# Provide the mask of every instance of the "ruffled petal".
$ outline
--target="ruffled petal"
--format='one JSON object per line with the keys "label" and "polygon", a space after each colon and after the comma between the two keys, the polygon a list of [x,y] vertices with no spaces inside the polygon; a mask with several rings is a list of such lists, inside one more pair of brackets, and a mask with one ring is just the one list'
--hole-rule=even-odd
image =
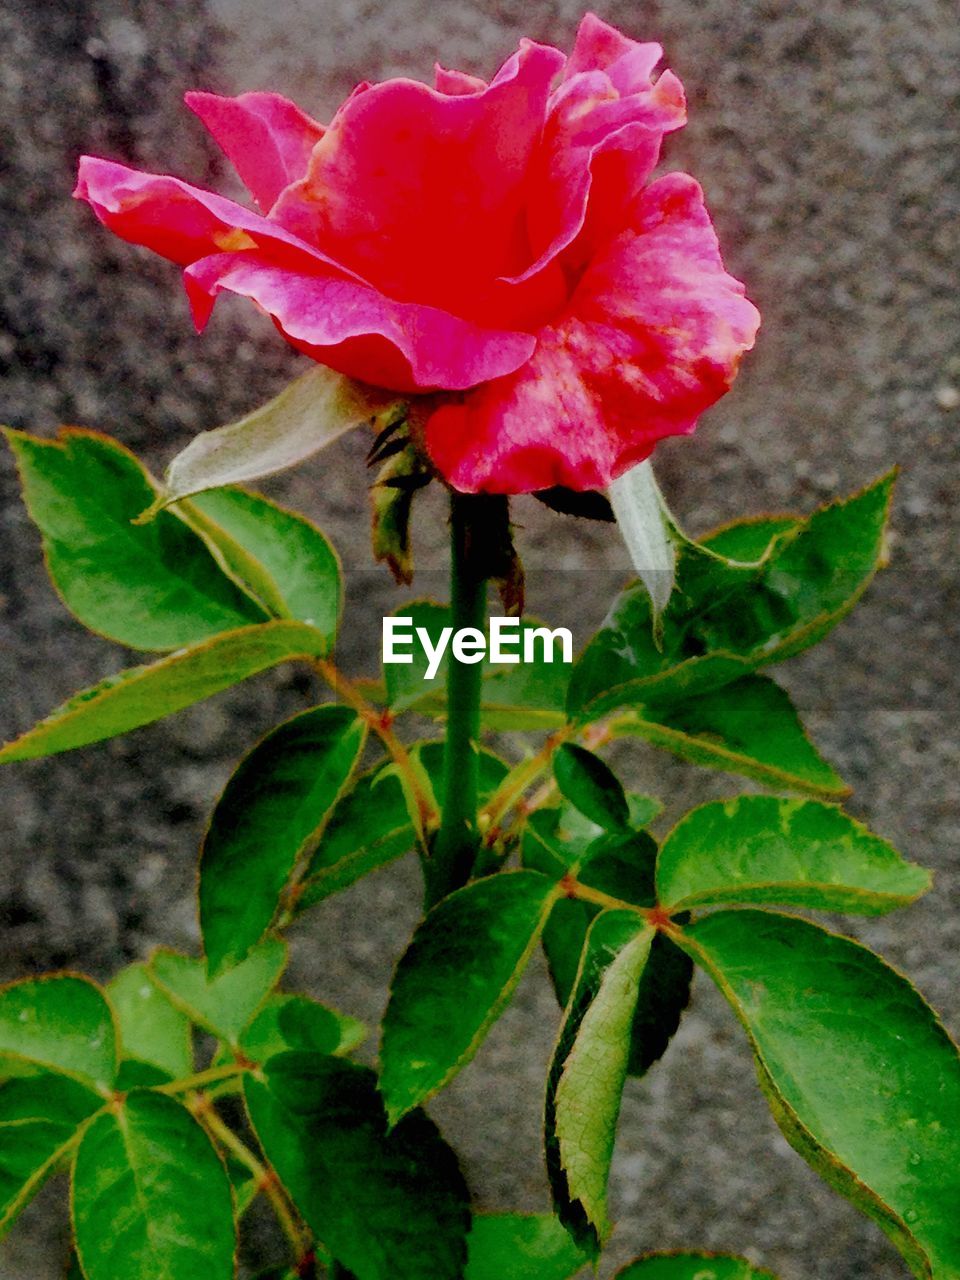
{"label": "ruffled petal", "polygon": [[566,61],[554,48],[525,41],[487,87],[453,96],[412,80],[397,79],[375,85],[345,103],[314,150],[307,178],[285,191],[272,214],[287,227],[354,270],[390,296],[437,306],[486,324],[496,318],[511,326],[528,303],[520,300],[516,316],[508,314],[509,298],[490,299],[496,279],[521,272],[530,261],[524,215],[530,162],[540,137],[552,80]]}
{"label": "ruffled petal", "polygon": [[[293,345],[320,361],[373,384],[396,390],[462,389],[515,370],[531,355],[536,340],[529,333],[481,327],[428,306],[393,301],[285,228],[228,200],[168,176],[136,172],[113,162],[83,157],[75,195],[89,202],[100,221],[124,239],[147,247],[188,269],[188,290],[198,326],[207,321],[215,295],[223,288],[254,298],[272,316]],[[363,361],[368,349],[372,353],[369,365]]]}
{"label": "ruffled petal", "polygon": [[481,92],[487,88],[487,82],[478,77],[452,69],[446,69],[436,62],[435,67],[435,87],[437,91],[448,96],[461,96]]}
{"label": "ruffled petal", "polygon": [[224,97],[210,93],[196,91],[185,94],[185,103],[200,119],[231,162],[262,210],[267,213],[285,187],[305,176],[313,148],[323,135],[324,127],[312,119],[286,98],[276,94],[253,92],[234,97]]}
{"label": "ruffled petal", "polygon": [[596,70],[609,72],[623,92],[630,91],[623,82],[627,75],[637,87],[650,78],[662,55],[662,48],[658,43],[634,41],[593,13],[588,11],[580,22],[574,45],[564,72],[564,79],[569,80],[580,74]]}
{"label": "ruffled petal", "polygon": [[652,74],[663,53],[659,44],[634,42],[591,14],[583,20],[561,84],[552,97],[542,139],[531,168],[527,222],[534,261],[521,278],[534,274],[577,240],[588,217],[588,208],[596,201],[605,205],[611,200],[604,167],[614,165],[617,198],[639,194],[658,161],[664,135],[686,123],[685,98],[680,80],[667,70],[655,81]]}
{"label": "ruffled petal", "polygon": [[372,288],[335,274],[292,270],[289,264],[278,265],[255,253],[230,253],[211,256],[189,266],[183,275],[198,326],[204,324],[217,294],[224,290],[252,299],[272,318],[289,342],[297,349],[325,365],[379,387],[400,391],[461,390],[518,369],[532,355],[536,340],[531,334],[486,330],[434,308],[390,300]]}
{"label": "ruffled petal", "polygon": [[700,414],[729,388],[743,353],[752,346],[760,317],[739,283],[724,270],[713,228],[697,183],[684,174],[672,174],[648,186],[639,204],[637,224],[614,240],[586,271],[562,320],[542,330],[534,358],[514,374],[478,388],[457,404],[445,404],[427,423],[427,445],[436,466],[453,486],[463,491],[526,492],[559,485],[579,490],[601,487],[650,454],[659,439],[692,431]]}
{"label": "ruffled petal", "polygon": [[75,197],[87,201],[103,225],[128,242],[142,245],[183,266],[209,254],[265,247],[278,254],[306,255],[315,261],[351,275],[321,251],[299,239],[278,224],[227,199],[170,176],[137,171],[114,162],[84,155],[80,160]]}

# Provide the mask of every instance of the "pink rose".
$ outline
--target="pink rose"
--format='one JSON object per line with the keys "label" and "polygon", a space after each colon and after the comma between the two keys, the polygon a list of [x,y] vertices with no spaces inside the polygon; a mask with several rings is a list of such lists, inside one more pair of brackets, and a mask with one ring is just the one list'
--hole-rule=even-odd
{"label": "pink rose", "polygon": [[662,49],[630,40],[591,14],[585,16],[571,55],[525,40],[490,82],[437,67],[435,88],[404,78],[359,86],[324,128],[277,94],[249,93],[233,99],[192,92],[186,100],[233,162],[262,212],[255,212],[172,177],[142,173],[102,159],[83,157],[76,191],[109,229],[180,264],[197,327],[202,328],[221,289],[252,298],[293,346],[317,361],[372,385],[402,392],[444,392],[426,426],[427,447],[438,470],[458,490],[518,493],[561,485],[576,489],[600,487],[649,455],[660,438],[692,431],[701,412],[726,392],[760,322],[740,283],[725,272],[700,188],[691,177],[674,173],[650,182],[664,135],[685,122],[683,86],[669,70],[653,78]]}

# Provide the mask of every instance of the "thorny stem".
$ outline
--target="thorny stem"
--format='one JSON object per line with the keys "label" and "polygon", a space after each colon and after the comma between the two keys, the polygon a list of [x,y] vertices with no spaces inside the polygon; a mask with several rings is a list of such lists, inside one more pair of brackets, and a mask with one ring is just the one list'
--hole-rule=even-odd
{"label": "thorny stem", "polygon": [[[447,677],[446,737],[441,825],[430,857],[425,864],[425,896],[427,909],[469,880],[478,847],[477,808],[482,663],[461,663],[451,654]],[[450,624],[455,635],[464,628],[483,629],[486,612],[486,577],[480,565],[480,548],[473,540],[481,530],[474,527],[473,514],[480,499],[470,495],[451,493],[451,551]]]}
{"label": "thorny stem", "polygon": [[271,1170],[261,1162],[245,1143],[239,1138],[219,1116],[206,1096],[198,1093],[189,1100],[190,1109],[212,1138],[246,1167],[255,1181],[257,1191],[266,1195],[281,1227],[294,1250],[297,1270],[303,1260],[312,1255],[311,1240],[301,1229],[280,1183]]}
{"label": "thorny stem", "polygon": [[316,670],[341,700],[351,706],[357,714],[380,739],[402,777],[409,795],[415,798],[417,809],[417,834],[419,842],[425,847],[429,831],[435,828],[440,820],[440,814],[433,799],[423,788],[407,749],[393,730],[390,711],[381,711],[367,700],[352,681],[329,660],[320,658],[315,661]]}

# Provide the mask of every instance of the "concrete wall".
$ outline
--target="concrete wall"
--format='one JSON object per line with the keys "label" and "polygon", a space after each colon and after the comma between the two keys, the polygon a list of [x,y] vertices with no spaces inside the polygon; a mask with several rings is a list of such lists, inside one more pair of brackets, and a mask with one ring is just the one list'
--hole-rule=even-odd
{"label": "concrete wall", "polygon": [[[658,468],[674,507],[694,530],[752,510],[810,506],[900,462],[892,567],[833,639],[783,672],[821,745],[857,790],[851,808],[938,875],[934,893],[912,911],[856,929],[917,981],[960,1032],[958,831],[956,482],[960,341],[958,325],[960,32],[953,0],[651,0],[645,5],[598,2],[598,10],[632,34],[661,40],[690,97],[691,125],[668,145],[667,166],[688,168],[705,184],[729,264],[764,311],[764,330],[733,394],[705,420],[696,440],[662,449]],[[239,304],[223,303],[205,338],[194,337],[174,269],[111,239],[68,195],[81,149],[236,189],[179,98],[187,87],[281,90],[323,118],[359,78],[429,74],[433,59],[488,74],[523,34],[566,45],[580,12],[571,0],[352,3],[348,0],[139,0],[6,0],[0,11],[2,309],[0,418],[45,433],[64,420],[109,430],[158,467],[197,430],[224,421],[271,395],[297,365],[267,323]],[[103,975],[157,943],[197,945],[191,895],[196,844],[208,809],[241,750],[311,693],[301,676],[283,670],[124,740],[2,774],[1,976],[68,965]],[[627,1090],[614,1181],[616,1263],[647,1247],[705,1246],[745,1251],[789,1280],[893,1280],[907,1273],[880,1232],[826,1190],[782,1141],[758,1095],[740,1032],[704,981],[665,1062]],[[538,968],[475,1062],[434,1107],[484,1206],[545,1205],[538,1144],[542,1081],[558,1014]],[[36,537],[19,504],[10,459],[0,457],[0,729],[10,737],[74,690],[126,664],[127,654],[86,634],[66,615],[43,577]],[[415,869],[403,864],[327,904],[297,936],[292,979],[347,1010],[376,1021],[391,967],[417,914]],[[349,569],[353,616],[341,657],[357,669],[372,660],[380,615],[397,597],[367,554],[361,441],[350,439],[269,490],[309,512],[334,536]],[[536,611],[581,628],[599,616],[627,569],[613,530],[565,521],[524,500],[517,507]],[[55,1280],[66,1248],[62,1186],[40,1199],[0,1251],[3,1280]],[[672,811],[737,786],[634,748],[620,760],[632,782],[669,797]],[[442,566],[442,510],[434,501],[419,537],[422,565]],[[269,1256],[274,1241],[261,1222],[244,1246],[248,1264]]]}

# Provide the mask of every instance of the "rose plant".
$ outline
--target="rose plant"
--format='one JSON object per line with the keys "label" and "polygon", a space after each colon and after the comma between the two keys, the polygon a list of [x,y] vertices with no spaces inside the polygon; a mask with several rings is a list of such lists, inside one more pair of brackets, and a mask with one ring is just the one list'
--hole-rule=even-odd
{"label": "rose plant", "polygon": [[[934,1013],[907,980],[862,946],[797,912],[880,914],[914,901],[930,877],[838,807],[848,788],[810,741],[785,690],[760,671],[821,641],[857,602],[883,561],[892,475],[806,516],[743,518],[694,543],[672,521],[646,462],[658,439],[687,432],[728,386],[757,329],[758,313],[723,267],[698,185],[681,173],[652,179],[664,135],[684,123],[683,88],[670,71],[654,76],[662,52],[587,16],[570,55],[526,41],[490,82],[438,68],[434,88],[404,79],[359,87],[324,128],[276,94],[187,98],[248,184],[259,213],[172,179],[85,157],[77,190],[107,227],[180,263],[198,326],[222,290],[252,298],[314,367],[266,407],[193,440],[159,481],[113,439],[73,428],[51,441],[9,430],[28,510],[41,533],[49,573],[66,607],[93,632],[155,656],[79,694],[0,751],[8,763],[87,746],[158,720],[284,661],[306,662],[330,692],[249,749],[216,803],[199,852],[200,957],[161,948],[102,985],[70,972],[23,978],[0,991],[0,1227],[7,1228],[50,1173],[70,1168],[75,1275],[89,1280],[226,1280],[235,1274],[237,1228],[255,1198],[266,1198],[288,1238],[291,1256],[269,1275],[387,1280],[565,1280],[598,1259],[610,1233],[607,1186],[623,1086],[662,1057],[685,1011],[695,966],[716,982],[748,1036],[762,1089],[790,1145],[885,1231],[917,1278],[960,1276],[960,1057]],[[492,583],[508,612],[523,613],[523,573],[510,526],[509,495],[526,492],[571,515],[618,520],[639,570],[570,670],[541,659],[525,669],[447,659],[434,679],[417,660],[363,681],[347,678],[334,659],[343,595],[338,558],[319,528],[243,486],[304,459],[351,426],[370,428],[374,554],[410,583],[412,501],[431,482],[451,494],[451,604],[409,599],[399,610],[435,636],[446,626],[483,628]],[[561,1009],[543,1116],[551,1209],[540,1215],[477,1212],[454,1154],[423,1108],[471,1059],[541,945]],[[288,934],[325,898],[412,851],[423,867],[424,915],[397,967],[381,1032],[377,1072],[352,1058],[365,1030],[353,1019],[283,987]],[[624,738],[752,780],[758,790],[685,813],[660,840],[660,801],[628,791],[598,752]],[[769,1280],[769,1273],[735,1257],[651,1253],[620,1272],[623,1280]],[[441,721],[443,737],[413,740],[417,717]],[[515,750],[516,735],[540,735],[534,748]]]}

